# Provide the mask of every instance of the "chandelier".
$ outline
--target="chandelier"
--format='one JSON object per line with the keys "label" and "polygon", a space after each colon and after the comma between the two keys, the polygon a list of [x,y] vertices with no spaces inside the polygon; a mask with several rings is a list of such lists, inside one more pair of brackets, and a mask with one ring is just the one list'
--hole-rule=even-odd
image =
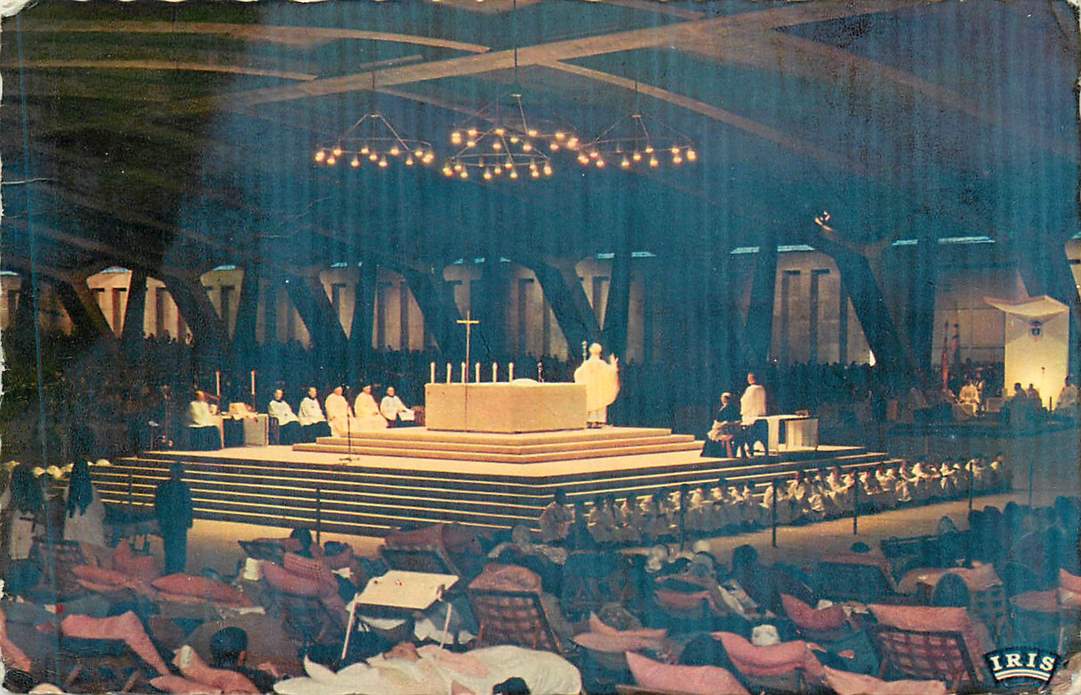
{"label": "chandelier", "polygon": [[685,162],[694,163],[699,157],[692,139],[667,124],[646,116],[638,107],[638,86],[635,82],[635,108],[631,113],[616,120],[591,141],[580,146],[577,159],[581,165],[603,169],[610,165],[624,170],[657,169],[663,162],[678,166]]}
{"label": "chandelier", "polygon": [[580,147],[580,140],[572,129],[551,121],[534,120],[528,117],[523,102],[523,92],[519,78],[517,23],[517,0],[512,0],[513,88],[471,116],[467,124],[454,127],[450,135],[450,144],[460,149],[447,158],[441,172],[448,178],[469,179],[474,172],[485,181],[504,178],[510,180],[547,178],[553,174],[552,160],[547,152],[557,152],[564,149],[574,151]]}
{"label": "chandelier", "polygon": [[[313,158],[315,163],[331,167],[346,159],[351,168],[359,169],[366,163],[385,170],[391,161],[399,160],[411,168],[414,164],[429,165],[435,160],[435,152],[430,142],[403,136],[377,109],[365,114],[339,136],[333,145],[323,145],[317,148]],[[373,70],[371,92],[373,99],[376,93],[376,78]]]}
{"label": "chandelier", "polygon": [[[496,100],[474,115],[468,125],[456,127],[450,134],[450,143],[460,148],[446,159],[442,169],[444,176],[468,180],[473,172],[486,181],[504,177],[510,180],[535,179],[552,176],[553,170],[550,157],[544,150],[552,146],[546,142],[547,135],[527,117],[520,90],[516,90],[504,97]],[[560,139],[564,142],[575,136],[568,136],[566,131],[559,131]]]}

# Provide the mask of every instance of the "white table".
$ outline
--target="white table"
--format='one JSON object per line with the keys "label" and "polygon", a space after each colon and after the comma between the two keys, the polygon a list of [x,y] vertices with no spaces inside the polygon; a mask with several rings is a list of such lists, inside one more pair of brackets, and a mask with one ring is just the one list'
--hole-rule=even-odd
{"label": "white table", "polygon": [[[819,443],[818,418],[791,414],[781,414],[759,418],[767,421],[769,430],[768,439],[770,452],[817,449]],[[781,444],[782,427],[784,434],[785,443]]]}
{"label": "white table", "polygon": [[430,383],[425,386],[425,423],[428,430],[503,433],[520,433],[567,430],[581,430],[586,428],[586,386],[581,384],[561,383],[530,383],[523,380],[511,382],[465,384],[455,383],[448,384]]}
{"label": "white table", "polygon": [[355,596],[356,606],[363,608],[373,607],[406,611],[423,611],[432,606],[442,595],[456,584],[459,578],[454,575],[391,570],[385,574],[369,580],[364,590]]}

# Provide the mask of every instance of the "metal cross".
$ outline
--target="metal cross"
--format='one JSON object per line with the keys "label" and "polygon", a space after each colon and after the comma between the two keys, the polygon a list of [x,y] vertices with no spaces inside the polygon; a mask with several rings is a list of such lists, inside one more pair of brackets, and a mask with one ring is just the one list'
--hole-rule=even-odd
{"label": "metal cross", "polygon": [[472,319],[471,314],[471,310],[469,310],[465,319],[460,319],[455,322],[465,327],[466,337],[465,355],[466,359],[466,368],[463,383],[468,383],[470,370],[472,369],[471,356],[471,333],[472,327],[480,324],[479,320]]}

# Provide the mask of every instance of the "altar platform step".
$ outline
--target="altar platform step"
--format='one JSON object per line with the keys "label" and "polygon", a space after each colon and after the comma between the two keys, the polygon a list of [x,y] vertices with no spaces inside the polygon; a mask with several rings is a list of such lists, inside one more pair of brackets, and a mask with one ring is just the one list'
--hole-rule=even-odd
{"label": "altar platform step", "polygon": [[275,527],[315,526],[317,518],[324,530],[361,535],[384,535],[398,528],[411,528],[438,522],[454,522],[486,528],[507,528],[520,524],[536,529],[540,513],[556,489],[564,489],[572,500],[611,494],[618,498],[676,491],[682,483],[693,487],[713,483],[723,475],[732,483],[750,482],[759,492],[769,479],[791,477],[796,471],[832,467],[859,470],[879,465],[887,456],[859,448],[823,446],[817,449],[752,460],[702,458],[694,453],[678,452],[532,464],[480,463],[417,458],[360,456],[344,461],[340,455],[294,451],[288,447],[235,448],[214,452],[156,452],[114,461],[114,466],[92,468],[95,482],[106,504],[152,508],[154,488],[168,476],[168,466],[177,461],[185,463],[185,480],[190,484],[197,518],[229,520]]}
{"label": "altar platform step", "polygon": [[677,435],[666,429],[646,428],[608,428],[570,432],[514,434],[438,432],[420,428],[402,428],[374,432],[354,433],[347,437],[321,437],[313,444],[298,444],[293,447],[295,451],[365,456],[389,456],[482,462],[529,464],[608,457],[684,452],[701,453],[703,443],[690,435]]}

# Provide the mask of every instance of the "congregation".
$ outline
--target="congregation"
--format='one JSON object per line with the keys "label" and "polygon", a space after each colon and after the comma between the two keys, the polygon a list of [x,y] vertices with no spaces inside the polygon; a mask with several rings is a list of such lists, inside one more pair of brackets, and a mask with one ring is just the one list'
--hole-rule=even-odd
{"label": "congregation", "polygon": [[[448,524],[392,533],[376,556],[363,556],[341,542],[316,543],[308,529],[297,529],[287,538],[239,539],[246,556],[231,575],[194,567],[167,537],[190,526],[190,504],[180,465],[158,491],[158,522],[166,545],[164,563],[125,538],[112,548],[86,461],[78,461],[54,496],[28,463],[13,466],[0,505],[5,513],[6,570],[0,639],[8,690],[24,692],[47,682],[74,693],[125,685],[166,692],[378,693],[396,691],[464,693],[613,693],[617,685],[689,693],[745,693],[788,685],[799,691],[937,693],[987,682],[982,661],[963,658],[1022,638],[1026,644],[1063,648],[1065,620],[1076,611],[1081,587],[1076,551],[1081,499],[1060,497],[1052,507],[974,508],[967,519],[942,518],[935,533],[916,538],[884,540],[877,552],[857,542],[848,553],[823,555],[811,563],[764,565],[751,545],[737,547],[726,563],[703,538],[742,532],[768,518],[764,495],[752,493],[753,505],[737,500],[750,487],[724,483],[631,502],[629,518],[613,512],[612,499],[601,498],[590,508],[560,491],[540,519],[540,539],[523,526],[505,534]],[[809,498],[867,494],[868,504],[896,505],[958,496],[957,475],[977,481],[980,494],[1009,488],[1010,470],[998,456],[945,467],[900,464],[893,472],[907,483],[909,500],[882,497],[890,470],[869,470],[865,480],[832,470],[825,477],[797,473],[783,493],[792,523],[820,518]],[[449,593],[430,609],[390,621],[357,613],[353,597],[389,569],[436,569],[461,577],[461,590]],[[953,671],[945,673],[891,651],[890,629],[919,635],[944,629],[957,633],[942,649]]]}

